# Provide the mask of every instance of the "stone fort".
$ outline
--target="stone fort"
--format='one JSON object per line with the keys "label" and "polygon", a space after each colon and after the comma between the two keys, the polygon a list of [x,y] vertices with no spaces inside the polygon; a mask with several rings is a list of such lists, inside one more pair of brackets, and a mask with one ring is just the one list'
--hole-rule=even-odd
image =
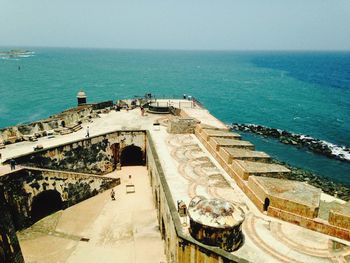
{"label": "stone fort", "polygon": [[[89,262],[88,251],[101,256],[101,262],[171,262],[350,262],[350,203],[325,194],[320,190],[306,183],[283,179],[290,172],[286,167],[273,163],[270,156],[263,152],[256,151],[254,145],[241,139],[240,135],[232,132],[220,121],[213,116],[199,103],[192,99],[134,100],[88,104],[80,99],[79,106],[38,122],[7,128],[0,130],[3,163],[0,167],[0,262],[12,263],[29,262]],[[56,220],[48,232],[33,235],[36,224],[45,224],[47,217]],[[61,244],[34,251],[34,242],[40,242],[40,238]],[[80,214],[76,210],[89,213],[80,215],[92,221],[81,232],[75,229],[79,223]],[[110,188],[116,191],[116,201],[109,202]],[[141,185],[142,176],[134,166],[145,170],[145,183]],[[145,211],[128,218],[128,210]],[[10,170],[10,160],[15,160],[16,168]],[[40,256],[48,251],[53,255],[44,259]],[[151,251],[160,251],[156,256],[146,257]],[[88,137],[85,133],[87,126],[90,132]],[[130,175],[121,173],[126,169]],[[63,254],[64,247],[70,247]],[[110,227],[102,228],[105,223]],[[149,208],[143,210],[147,203]]]}

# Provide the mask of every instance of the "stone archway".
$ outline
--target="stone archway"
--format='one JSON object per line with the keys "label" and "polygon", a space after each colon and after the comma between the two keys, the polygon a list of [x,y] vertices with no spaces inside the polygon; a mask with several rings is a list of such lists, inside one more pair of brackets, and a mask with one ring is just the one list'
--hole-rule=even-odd
{"label": "stone archway", "polygon": [[267,211],[270,204],[270,199],[269,198],[265,198],[263,209],[263,211]]}
{"label": "stone archway", "polygon": [[143,152],[140,147],[134,145],[130,145],[123,148],[120,155],[120,160],[121,166],[144,165],[145,163],[144,156]]}
{"label": "stone archway", "polygon": [[54,190],[47,190],[40,193],[33,198],[33,200],[31,208],[31,217],[33,222],[35,222],[53,213],[62,209],[63,208],[63,204],[60,193],[58,191]]}

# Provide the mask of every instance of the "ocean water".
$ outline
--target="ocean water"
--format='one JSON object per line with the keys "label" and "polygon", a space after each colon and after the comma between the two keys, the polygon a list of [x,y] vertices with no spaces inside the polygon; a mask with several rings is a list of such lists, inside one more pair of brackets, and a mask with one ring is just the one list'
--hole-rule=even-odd
{"label": "ocean water", "polygon": [[[37,120],[76,105],[76,93],[82,88],[87,94],[89,102],[140,96],[150,92],[160,97],[188,95],[194,96],[206,106],[210,112],[226,123],[254,123],[308,135],[340,145],[350,147],[350,52],[250,52],[208,51],[156,51],[138,50],[33,48],[36,56],[17,59],[0,59],[0,127]],[[299,167],[314,171],[321,175],[346,184],[350,186],[350,163],[341,162],[281,144],[273,140],[245,134],[244,137],[256,144],[258,150],[262,150],[279,159]]]}

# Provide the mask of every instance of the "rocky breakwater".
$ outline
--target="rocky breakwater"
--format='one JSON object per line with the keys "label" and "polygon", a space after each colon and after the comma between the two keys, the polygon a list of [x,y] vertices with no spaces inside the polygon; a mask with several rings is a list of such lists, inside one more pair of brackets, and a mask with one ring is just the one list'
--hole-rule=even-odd
{"label": "rocky breakwater", "polygon": [[292,145],[300,148],[304,148],[309,150],[315,153],[323,155],[338,160],[350,162],[350,148],[348,147],[336,145],[329,142],[317,139],[307,135],[297,134],[293,133],[283,130],[264,126],[252,124],[244,124],[234,123],[229,127],[233,130],[253,133],[267,137],[278,139],[282,143]]}

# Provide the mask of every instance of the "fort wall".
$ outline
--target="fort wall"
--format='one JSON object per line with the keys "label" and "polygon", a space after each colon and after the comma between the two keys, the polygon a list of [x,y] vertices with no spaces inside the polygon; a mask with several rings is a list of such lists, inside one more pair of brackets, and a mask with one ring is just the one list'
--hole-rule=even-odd
{"label": "fort wall", "polygon": [[16,230],[13,224],[12,217],[10,213],[7,205],[5,199],[2,189],[0,189],[0,209],[1,213],[0,220],[0,263],[24,263],[24,261],[19,244],[16,234]]}
{"label": "fort wall", "polygon": [[[276,200],[278,199],[273,199],[267,209],[267,215],[278,218],[291,223],[316,231],[350,241],[350,228],[345,228],[348,226],[346,223],[342,225],[339,221],[344,222],[348,222],[348,217],[344,218],[337,217],[339,216],[334,214],[336,213],[331,211],[330,216],[330,222],[315,217],[318,211],[318,207],[306,207],[302,204],[290,202],[288,205],[284,199]],[[252,183],[249,183],[249,177],[238,175],[235,167],[226,162],[227,156],[220,154],[220,150],[217,150],[211,146],[209,142],[202,136],[201,132],[203,128],[197,127],[195,130],[195,135],[212,155],[220,164],[227,173],[235,180],[237,184],[245,193],[261,212],[264,212],[264,198],[266,195],[261,189]],[[244,180],[243,178],[247,178],[248,180]]]}
{"label": "fort wall", "polygon": [[259,183],[254,176],[253,177],[249,177],[248,182],[248,186],[255,194],[259,198],[261,203],[264,203],[267,198],[269,201],[269,206],[285,211],[299,215],[304,217],[311,218],[311,219],[317,217],[319,206],[312,206],[300,203],[296,203],[291,200],[274,196],[265,192],[263,188]]}
{"label": "fort wall", "polygon": [[131,145],[140,147],[143,155],[143,159],[145,159],[145,144],[146,139],[144,131],[117,131],[110,133],[86,138],[37,151],[33,153],[23,155],[15,157],[16,163],[24,166],[45,168],[84,173],[105,174],[112,172],[120,161],[120,157],[124,148]]}
{"label": "fort wall", "polygon": [[66,208],[82,201],[108,189],[121,183],[119,179],[96,176],[85,174],[50,170],[33,168],[24,168],[0,177],[0,182],[3,186],[5,200],[13,218],[16,230],[22,229],[34,223],[31,212],[34,198],[44,191],[53,190],[58,192],[62,201],[62,207]]}
{"label": "fort wall", "polygon": [[329,215],[329,221],[332,225],[348,229],[350,229],[350,202],[345,203],[340,209],[331,209]]}
{"label": "fort wall", "polygon": [[33,122],[4,128],[0,129],[0,143],[7,144],[18,142],[25,140],[25,136],[30,136],[28,135],[39,137],[46,136],[50,130],[51,133],[53,130],[78,123],[87,122],[91,119],[97,117],[94,111],[114,106],[113,105],[113,101],[105,101],[102,102],[84,105],[69,109],[57,114],[50,116],[49,118]]}

